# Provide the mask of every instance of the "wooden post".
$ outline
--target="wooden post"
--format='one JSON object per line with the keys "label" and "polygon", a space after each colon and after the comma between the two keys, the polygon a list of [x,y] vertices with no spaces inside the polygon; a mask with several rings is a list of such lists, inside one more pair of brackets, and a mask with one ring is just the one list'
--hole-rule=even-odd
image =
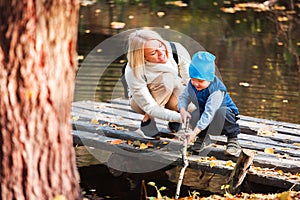
{"label": "wooden post", "polygon": [[248,149],[243,149],[245,150],[242,150],[234,168],[234,169],[231,174],[228,181],[229,188],[229,192],[232,194],[235,194],[242,183],[250,167],[253,162],[255,152]]}

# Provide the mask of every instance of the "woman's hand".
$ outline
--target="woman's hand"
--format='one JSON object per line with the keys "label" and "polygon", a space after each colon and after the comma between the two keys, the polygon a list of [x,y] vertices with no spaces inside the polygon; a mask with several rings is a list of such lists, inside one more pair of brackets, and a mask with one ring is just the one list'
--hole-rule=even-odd
{"label": "woman's hand", "polygon": [[189,112],[184,108],[180,108],[180,113],[182,121],[182,123],[186,126],[188,126],[187,121],[187,119],[191,119],[191,116]]}

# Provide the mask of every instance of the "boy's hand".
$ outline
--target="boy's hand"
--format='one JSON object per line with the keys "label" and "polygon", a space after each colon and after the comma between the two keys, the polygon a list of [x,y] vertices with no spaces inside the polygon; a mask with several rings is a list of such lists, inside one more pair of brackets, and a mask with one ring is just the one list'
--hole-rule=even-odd
{"label": "boy's hand", "polygon": [[187,109],[183,108],[180,108],[180,113],[182,121],[183,124],[186,125],[188,125],[186,123],[188,118],[191,119],[191,116],[189,112],[185,110]]}
{"label": "boy's hand", "polygon": [[188,138],[187,136],[188,142],[188,144],[193,144],[195,141],[197,137],[197,135],[201,132],[201,128],[200,130],[197,126],[193,131],[189,131],[187,134]]}

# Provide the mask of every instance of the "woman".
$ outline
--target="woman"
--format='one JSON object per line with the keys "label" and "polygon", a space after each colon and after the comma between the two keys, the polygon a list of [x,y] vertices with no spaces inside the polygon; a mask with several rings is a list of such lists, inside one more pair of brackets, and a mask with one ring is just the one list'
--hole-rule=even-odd
{"label": "woman", "polygon": [[129,60],[125,70],[125,77],[128,85],[130,104],[132,109],[136,112],[144,115],[141,124],[141,129],[146,136],[153,136],[157,134],[158,130],[156,126],[155,119],[156,118],[169,121],[168,125],[170,130],[173,132],[177,132],[180,128],[181,117],[177,107],[179,95],[183,92],[184,87],[187,83],[189,78],[188,73],[188,67],[190,63],[190,56],[186,49],[179,43],[174,43],[178,53],[178,66],[173,57],[170,43],[162,39],[162,38],[157,32],[150,30],[137,30],[129,35],[127,59]]}

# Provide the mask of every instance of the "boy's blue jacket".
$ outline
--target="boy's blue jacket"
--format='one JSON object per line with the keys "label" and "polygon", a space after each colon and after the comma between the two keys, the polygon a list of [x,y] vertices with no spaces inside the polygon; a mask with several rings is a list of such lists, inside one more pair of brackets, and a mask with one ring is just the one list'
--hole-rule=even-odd
{"label": "boy's blue jacket", "polygon": [[224,85],[220,79],[219,79],[216,75],[214,79],[207,88],[200,91],[197,91],[195,87],[192,85],[191,80],[189,82],[183,93],[179,98],[178,106],[179,110],[182,107],[187,108],[190,102],[192,102],[199,110],[201,114],[204,112],[206,104],[210,95],[217,91],[222,91],[224,92],[224,96],[223,100],[221,104],[221,107],[226,107],[230,108],[232,112],[236,115],[240,114],[239,113],[238,109],[231,98],[227,92],[226,86]]}

